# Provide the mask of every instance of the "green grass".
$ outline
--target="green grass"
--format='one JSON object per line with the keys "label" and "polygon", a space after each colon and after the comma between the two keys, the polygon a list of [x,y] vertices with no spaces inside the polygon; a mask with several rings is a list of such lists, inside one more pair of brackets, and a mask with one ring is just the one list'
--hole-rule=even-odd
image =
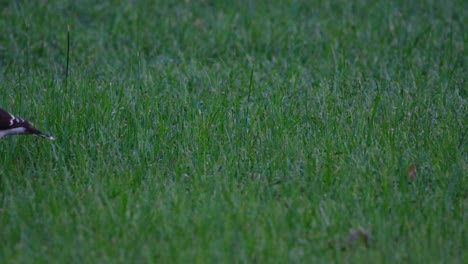
{"label": "green grass", "polygon": [[[404,263],[466,263],[467,212],[467,131],[466,44],[467,4],[463,1],[309,1],[303,0],[275,1],[112,1],[81,1],[14,1],[0,4],[0,107],[33,121],[38,128],[57,137],[56,142],[25,136],[1,138],[0,151],[0,263]],[[347,236],[350,228],[364,227],[371,235],[369,248],[361,244],[343,251],[333,245]],[[69,78],[65,80],[67,25],[71,34]],[[416,180],[408,179],[407,168],[415,162],[417,166]]]}

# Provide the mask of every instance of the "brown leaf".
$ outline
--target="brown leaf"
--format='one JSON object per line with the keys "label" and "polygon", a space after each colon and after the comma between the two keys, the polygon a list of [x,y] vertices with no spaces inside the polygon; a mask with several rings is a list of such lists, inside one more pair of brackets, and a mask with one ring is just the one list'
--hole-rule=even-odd
{"label": "brown leaf", "polygon": [[412,163],[408,166],[407,173],[407,178],[410,180],[415,180],[417,175],[417,170],[416,163],[414,162]]}
{"label": "brown leaf", "polygon": [[345,241],[349,246],[355,246],[360,243],[364,244],[367,248],[369,245],[369,232],[362,227],[360,225],[359,227],[355,229],[351,229]]}
{"label": "brown leaf", "polygon": [[360,245],[364,245],[367,249],[369,247],[370,243],[370,236],[369,232],[365,229],[363,227],[359,226],[359,227],[350,230],[346,238],[342,240],[329,241],[328,244],[329,247],[336,247],[342,250],[354,249]]}

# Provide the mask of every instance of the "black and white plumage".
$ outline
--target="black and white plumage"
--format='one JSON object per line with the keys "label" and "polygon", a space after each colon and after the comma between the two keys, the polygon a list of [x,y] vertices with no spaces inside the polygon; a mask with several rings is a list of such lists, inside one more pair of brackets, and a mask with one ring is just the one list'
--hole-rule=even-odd
{"label": "black and white plumage", "polygon": [[22,134],[28,134],[37,136],[49,139],[54,141],[54,137],[44,134],[38,130],[34,128],[32,124],[28,121],[21,118],[16,117],[13,115],[0,108],[0,138],[1,138],[7,135]]}

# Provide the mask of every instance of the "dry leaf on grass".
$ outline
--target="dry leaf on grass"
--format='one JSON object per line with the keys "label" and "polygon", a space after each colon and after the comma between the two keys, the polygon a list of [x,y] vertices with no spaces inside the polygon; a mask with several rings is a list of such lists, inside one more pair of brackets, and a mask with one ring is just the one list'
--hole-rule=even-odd
{"label": "dry leaf on grass", "polygon": [[367,248],[369,247],[370,243],[370,236],[369,232],[365,229],[360,226],[354,229],[351,229],[345,239],[341,240],[337,240],[331,241],[330,240],[328,244],[330,248],[338,248],[342,250],[354,249],[355,248],[361,245],[363,245]]}
{"label": "dry leaf on grass", "polygon": [[417,163],[413,162],[408,166],[407,173],[407,178],[410,180],[415,180],[417,175],[417,169],[416,164]]}

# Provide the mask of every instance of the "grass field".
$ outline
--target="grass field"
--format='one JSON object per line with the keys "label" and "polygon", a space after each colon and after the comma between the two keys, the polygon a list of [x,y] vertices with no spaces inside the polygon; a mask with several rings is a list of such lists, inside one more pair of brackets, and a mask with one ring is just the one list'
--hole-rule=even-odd
{"label": "grass field", "polygon": [[[160,1],[33,1],[5,1],[0,4],[0,107],[32,121],[41,130],[58,138],[55,142],[28,136],[4,137],[0,141],[0,263],[467,263],[467,150],[468,92],[466,82],[467,3],[461,0],[391,1],[297,0],[275,1]],[[69,74],[66,78],[68,25],[70,29]],[[364,230],[356,239],[352,233],[360,227]]]}

